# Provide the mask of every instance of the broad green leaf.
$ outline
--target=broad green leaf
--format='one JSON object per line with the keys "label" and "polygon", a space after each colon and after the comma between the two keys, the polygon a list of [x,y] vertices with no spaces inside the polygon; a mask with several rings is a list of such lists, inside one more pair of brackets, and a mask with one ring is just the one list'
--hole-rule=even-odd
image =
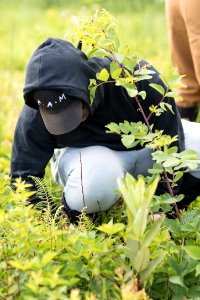
{"label": "broad green leaf", "polygon": [[200,260],[200,248],[199,246],[191,245],[187,245],[189,246],[185,246],[184,248],[187,253],[192,259],[196,260]]}
{"label": "broad green leaf", "polygon": [[120,77],[122,70],[122,68],[118,68],[117,70],[112,73],[111,74],[112,79],[116,79]]}
{"label": "broad green leaf", "polygon": [[133,265],[134,269],[138,272],[142,272],[143,270],[147,268],[148,265],[150,260],[150,256],[149,249],[147,248],[142,248],[142,249],[138,251],[136,255],[133,259]]}
{"label": "broad green leaf", "polygon": [[164,167],[166,168],[170,167],[174,167],[180,164],[180,160],[178,158],[174,157],[173,158],[172,156],[168,158],[163,164]]}
{"label": "broad green leaf", "polygon": [[150,86],[161,94],[164,95],[165,94],[165,90],[164,89],[161,85],[153,83],[149,84],[149,86]]}
{"label": "broad green leaf", "polygon": [[10,265],[15,268],[23,271],[30,269],[28,268],[30,267],[25,264],[20,263],[22,262],[16,261],[8,261],[9,265]]}
{"label": "broad green leaf", "polygon": [[123,62],[122,61],[124,67],[130,71],[132,74],[134,69],[134,68],[137,63],[137,60],[134,59],[130,59],[126,57],[124,57]]}
{"label": "broad green leaf", "polygon": [[185,287],[185,285],[182,278],[179,276],[171,276],[169,279],[170,282],[174,284],[179,285],[183,287]]}
{"label": "broad green leaf", "polygon": [[102,81],[107,81],[109,78],[109,71],[108,73],[107,69],[103,68],[100,73],[97,73],[96,75],[97,79],[101,80]]}
{"label": "broad green leaf", "polygon": [[131,127],[128,121],[124,121],[124,123],[119,123],[119,127],[121,132],[125,134],[128,134],[130,131]]}
{"label": "broad green leaf", "polygon": [[156,72],[145,67],[146,68],[142,67],[144,68],[141,68],[135,71],[134,74],[135,75],[151,75],[156,73]]}
{"label": "broad green leaf", "polygon": [[166,219],[165,218],[164,224],[169,230],[170,231],[174,234],[179,234],[177,235],[181,234],[181,228],[180,224],[178,220]]}
{"label": "broad green leaf", "polygon": [[171,98],[177,97],[177,93],[173,92],[167,92],[165,95],[165,97],[173,97]]}
{"label": "broad green leaf", "polygon": [[149,184],[148,188],[145,194],[146,202],[149,204],[151,202],[157,188],[158,183],[159,181],[159,177],[157,176],[153,181],[153,182]]}
{"label": "broad green leaf", "polygon": [[196,267],[196,276],[200,275],[200,263],[198,263]]}
{"label": "broad green leaf", "polygon": [[172,114],[175,114],[172,108],[172,105],[168,103],[164,102],[163,101],[164,106],[165,106],[170,110]]}
{"label": "broad green leaf", "polygon": [[149,277],[153,272],[159,264],[160,264],[167,254],[166,250],[165,252],[164,250],[160,255],[152,260],[151,260],[146,269],[142,272],[141,277],[142,280],[144,281],[148,279]]}
{"label": "broad green leaf", "polygon": [[87,52],[88,59],[90,59],[95,56],[95,57],[98,56],[102,57],[110,55],[107,53],[107,52],[101,49],[97,48],[92,48],[91,50]]}
{"label": "broad green leaf", "polygon": [[132,135],[122,135],[122,136],[121,140],[124,146],[128,149],[134,147],[137,142],[135,142],[135,136],[131,134]]}
{"label": "broad green leaf", "polygon": [[119,127],[116,123],[112,122],[111,123],[105,126],[105,127],[109,129],[110,130],[105,132],[109,133],[115,133],[120,134],[121,132]]}
{"label": "broad green leaf", "polygon": [[51,260],[52,262],[52,259],[58,255],[56,252],[48,252],[44,254],[41,261],[41,266],[46,266]]}
{"label": "broad green leaf", "polygon": [[118,185],[123,197],[126,204],[128,208],[129,211],[130,209],[131,217],[133,218],[135,217],[137,210],[137,208],[135,202],[133,201],[135,193],[134,189],[136,182],[135,178],[130,174],[128,173],[126,173],[126,175],[124,179],[122,178],[118,178],[117,181]]}
{"label": "broad green leaf", "polygon": [[127,238],[126,241],[126,251],[129,257],[132,264],[133,264],[135,256],[136,256],[139,250],[139,245],[138,241],[135,240],[131,238]]}
{"label": "broad green leaf", "polygon": [[29,261],[24,261],[23,263],[19,261],[15,260],[16,261],[12,260],[14,261],[8,261],[9,264],[15,268],[23,271],[26,271],[33,268],[33,267],[36,263],[37,262],[33,259]]}
{"label": "broad green leaf", "polygon": [[175,175],[173,182],[174,181],[175,182],[179,181],[182,177],[184,173],[182,171],[178,171]]}
{"label": "broad green leaf", "polygon": [[122,63],[124,58],[124,54],[117,52],[115,52],[113,53],[115,57],[119,63]]}
{"label": "broad green leaf", "polygon": [[[142,237],[146,228],[147,224],[147,220],[148,212],[147,205],[144,204],[140,206],[136,214],[133,227],[133,230],[136,236],[136,238],[140,240]],[[139,197],[142,198],[142,197],[143,196]]]}
{"label": "broad green leaf", "polygon": [[129,96],[133,98],[138,94],[138,90],[133,87],[134,88],[129,88],[125,87],[126,90]]}
{"label": "broad green leaf", "polygon": [[140,95],[143,100],[147,99],[146,98],[146,91],[142,91],[137,94]]}
{"label": "broad green leaf", "polygon": [[114,61],[113,60],[110,64],[110,73],[112,77],[112,73],[119,69],[120,68],[118,64]]}
{"label": "broad green leaf", "polygon": [[100,226],[97,227],[97,229],[108,234],[112,235],[117,233],[123,230],[124,230],[125,226],[123,223],[117,223],[113,224],[113,220],[111,220],[108,224],[104,224]]}
{"label": "broad green leaf", "polygon": [[141,75],[137,77],[134,77],[134,81],[137,82],[144,80],[147,80],[152,78],[152,76],[148,75]]}
{"label": "broad green leaf", "polygon": [[157,234],[161,227],[161,225],[162,225],[165,218],[166,217],[161,216],[160,218],[153,222],[153,224],[151,224],[150,229],[146,232],[144,237],[143,244],[144,246],[149,247],[149,246]]}

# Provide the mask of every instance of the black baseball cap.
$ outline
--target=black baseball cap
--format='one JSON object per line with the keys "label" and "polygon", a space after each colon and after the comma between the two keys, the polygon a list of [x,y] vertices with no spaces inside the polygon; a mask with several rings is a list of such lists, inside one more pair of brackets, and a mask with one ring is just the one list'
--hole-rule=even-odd
{"label": "black baseball cap", "polygon": [[58,135],[64,134],[70,132],[76,128],[82,121],[82,100],[77,98],[71,97],[66,95],[65,91],[59,90],[36,90],[32,92],[33,99],[37,102],[39,109],[41,115],[46,128],[51,134]]}

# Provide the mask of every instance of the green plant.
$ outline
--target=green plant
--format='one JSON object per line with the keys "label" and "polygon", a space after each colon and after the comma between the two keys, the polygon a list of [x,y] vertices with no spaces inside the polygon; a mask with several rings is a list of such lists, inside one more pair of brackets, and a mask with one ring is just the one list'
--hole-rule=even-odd
{"label": "green plant", "polygon": [[[181,197],[173,199],[170,194],[147,201],[146,195],[153,194],[157,179],[153,179],[161,174],[161,168],[156,165],[151,178],[141,178],[137,181],[128,176],[121,183],[125,190],[127,207],[121,202],[107,212],[103,212],[92,222],[83,211],[78,226],[69,225],[68,220],[60,217],[60,210],[57,211],[57,218],[49,213],[48,200],[52,199],[59,206],[60,191],[52,182],[47,168],[47,183],[39,182],[47,203],[43,213],[26,204],[31,193],[23,182],[16,182],[17,190],[14,194],[9,185],[9,166],[11,143],[15,122],[21,103],[22,74],[18,71],[24,69],[25,59],[39,42],[51,32],[60,34],[66,26],[65,22],[60,27],[60,16],[64,17],[73,14],[67,10],[63,14],[57,9],[40,11],[34,2],[34,11],[26,8],[27,3],[23,0],[24,8],[16,11],[15,6],[10,10],[1,4],[3,28],[1,35],[2,44],[1,53],[4,70],[1,74],[1,92],[2,90],[0,121],[1,128],[0,137],[0,239],[0,300],[26,299],[30,300],[57,299],[117,299],[144,299],[166,300],[199,299],[199,285],[200,281],[199,268],[200,226],[199,221],[199,199],[191,204],[188,210],[180,212],[180,220],[170,220],[163,217],[158,221],[153,221],[151,217],[152,211],[156,212],[161,208],[164,212],[170,210],[170,204],[178,201]],[[163,5],[158,0],[153,4],[129,2],[130,19],[124,13],[124,9],[120,11],[118,4],[115,0],[114,6],[122,15],[117,16],[123,21],[121,30],[124,40],[129,39],[130,44],[140,53],[149,55],[162,65],[167,64],[165,39],[162,10],[157,10]],[[163,137],[159,134],[149,134],[147,124],[128,124],[125,120],[123,124],[113,124],[110,129],[121,135],[126,145],[133,143],[142,143],[160,147],[165,140],[169,146],[154,152],[159,162],[163,162],[168,170],[177,176],[169,177],[172,188],[180,176],[178,167],[196,163],[192,152],[178,153],[169,145],[174,137]],[[150,258],[146,263],[146,268],[140,264],[139,270],[136,259],[143,256],[132,245],[141,246]],[[104,23],[100,19],[97,30],[106,25],[112,40],[113,29],[118,25],[116,21]],[[116,82],[118,76],[122,75],[121,67],[113,63],[111,80]],[[164,104],[158,107],[151,107],[151,116],[162,113],[164,109],[171,109]],[[138,236],[135,224],[136,220],[144,221],[142,233]],[[9,28],[5,28],[8,12],[17,23],[9,23]],[[135,57],[124,61],[131,69],[136,62]],[[132,186],[140,196],[132,203]],[[146,208],[142,220],[138,202]],[[106,79],[109,74],[103,71],[97,80]],[[95,93],[96,82],[91,82],[91,95]],[[115,51],[129,56],[130,51],[125,53],[120,47]],[[120,79],[118,83],[129,86],[129,81]],[[146,26],[149,33],[148,37],[140,30]],[[37,33],[32,28],[33,21],[38,24]],[[84,45],[86,51],[92,56],[92,49]],[[144,76],[151,76],[146,69],[142,70]],[[15,44],[15,53],[7,46]],[[155,18],[150,17],[156,9],[157,13]],[[131,85],[129,93],[136,93]],[[145,246],[149,234],[151,242]],[[137,30],[141,32],[130,39]],[[21,29],[26,24],[26,33]],[[118,55],[117,61],[121,60],[123,56]],[[152,34],[155,42],[152,48]],[[70,27],[68,19],[66,27]],[[149,269],[148,276],[144,276]],[[73,41],[77,44],[78,38]],[[140,191],[143,186],[143,195]],[[162,259],[164,253],[168,254]],[[36,21],[42,18],[42,22]],[[104,39],[101,33],[102,43]]]}

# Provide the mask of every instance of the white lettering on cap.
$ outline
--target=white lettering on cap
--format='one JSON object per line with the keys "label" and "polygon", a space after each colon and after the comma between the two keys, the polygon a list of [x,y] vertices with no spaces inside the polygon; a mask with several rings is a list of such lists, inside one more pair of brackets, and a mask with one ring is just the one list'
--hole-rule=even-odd
{"label": "white lettering on cap", "polygon": [[47,108],[48,107],[52,107],[53,106],[51,102],[48,102]]}
{"label": "white lettering on cap", "polygon": [[64,94],[64,92],[60,97],[59,95],[59,99],[60,103],[64,98],[66,101],[66,98]]}

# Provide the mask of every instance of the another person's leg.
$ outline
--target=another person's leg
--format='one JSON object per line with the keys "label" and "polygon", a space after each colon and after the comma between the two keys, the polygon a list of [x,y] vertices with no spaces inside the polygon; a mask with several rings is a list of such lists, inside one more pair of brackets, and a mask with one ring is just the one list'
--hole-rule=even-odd
{"label": "another person's leg", "polygon": [[[182,120],[183,130],[184,130],[185,142],[185,149],[188,150],[195,150],[197,153],[199,161],[200,159],[200,123],[190,122],[186,120]],[[195,177],[198,178],[200,178],[200,164],[197,169],[190,171],[190,174]]]}
{"label": "another person's leg", "polygon": [[[200,164],[196,169],[184,174],[182,183],[180,189],[180,193],[185,195],[184,199],[179,203],[178,202],[178,207],[185,208],[200,195]],[[185,146],[186,150],[190,150],[191,149],[196,151],[198,155],[198,159],[200,160],[200,123],[191,122],[184,120],[182,120],[185,138]]]}
{"label": "another person's leg", "polygon": [[[193,101],[193,105],[196,104],[194,105],[200,104],[200,19],[199,15],[200,7],[200,1],[198,0],[185,0],[184,10],[183,15],[184,13],[184,18],[187,30],[189,44],[194,70],[194,77],[195,77],[198,84],[194,92],[191,102]],[[190,88],[189,85],[188,83],[188,88]],[[195,93],[196,90],[196,95]]]}
{"label": "another person's leg", "polygon": [[[180,114],[182,118],[186,118],[192,121],[195,121],[198,111],[197,105],[200,101],[200,86],[198,78],[196,75],[194,59],[194,55],[191,52],[191,29],[188,33],[188,26],[191,21],[192,20],[188,21],[189,17],[187,12],[189,0],[166,0],[166,10],[169,32],[169,38],[170,42],[171,50],[172,61],[175,67],[177,67],[179,73],[183,75],[187,75],[183,78],[183,83],[185,87],[180,88],[179,93],[183,100],[177,103]],[[195,12],[198,14],[199,9]],[[199,2],[195,0],[191,2]],[[196,22],[194,19],[194,23]]]}

